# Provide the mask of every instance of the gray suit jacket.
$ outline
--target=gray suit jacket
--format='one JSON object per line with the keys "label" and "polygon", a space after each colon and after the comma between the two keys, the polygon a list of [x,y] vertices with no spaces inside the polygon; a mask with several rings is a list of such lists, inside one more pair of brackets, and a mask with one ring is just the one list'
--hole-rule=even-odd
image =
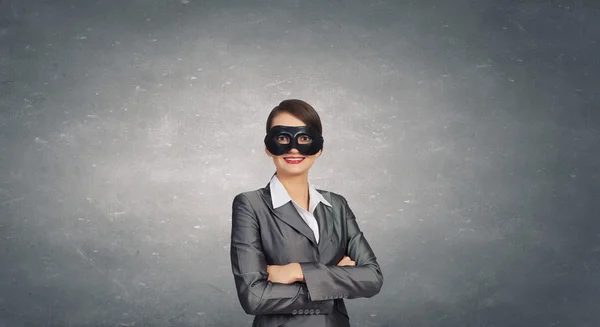
{"label": "gray suit jacket", "polygon": [[[383,276],[375,255],[359,228],[353,213],[344,197],[332,192],[317,189],[333,207],[318,203],[314,215],[319,225],[320,241],[317,245],[314,234],[290,202],[276,209],[272,206],[269,183],[264,188],[239,194],[234,198],[232,206],[231,255],[232,270],[239,300],[246,314],[256,315],[252,327],[267,326],[298,327],[302,326],[319,327],[350,327],[349,319],[343,299],[364,298],[372,297],[380,291],[383,281]],[[267,265],[284,265],[293,262],[300,262],[306,283],[281,284],[268,281]],[[335,265],[347,254],[357,265],[340,267]]]}

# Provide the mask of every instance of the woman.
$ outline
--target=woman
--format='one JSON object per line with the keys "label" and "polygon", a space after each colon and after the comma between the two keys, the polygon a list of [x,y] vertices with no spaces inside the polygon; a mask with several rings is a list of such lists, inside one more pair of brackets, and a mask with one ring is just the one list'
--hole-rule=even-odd
{"label": "woman", "polygon": [[308,180],[308,171],[322,152],[323,140],[320,118],[314,108],[304,101],[291,99],[283,101],[271,111],[266,124],[265,151],[273,160],[277,170],[264,188],[238,194],[232,205],[231,264],[240,303],[247,314],[255,315],[253,326],[306,326],[315,327],[328,326],[332,327],[351,326],[343,299],[364,298],[372,297],[380,291],[383,281],[383,276],[375,255],[357,224],[354,214],[343,196],[329,191],[315,189]]}

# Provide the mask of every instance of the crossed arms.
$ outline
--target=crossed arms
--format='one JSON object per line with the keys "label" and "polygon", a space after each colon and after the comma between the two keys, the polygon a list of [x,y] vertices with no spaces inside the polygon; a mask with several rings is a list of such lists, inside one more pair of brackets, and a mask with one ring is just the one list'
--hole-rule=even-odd
{"label": "crossed arms", "polygon": [[[319,262],[295,263],[284,266],[268,266],[262,248],[258,222],[250,203],[244,194],[239,194],[234,198],[232,207],[231,256],[232,268],[239,300],[245,312],[252,315],[271,314],[291,314],[296,310],[312,309],[317,314],[329,314],[333,308],[334,298],[370,298],[380,291],[383,281],[381,270],[373,252],[358,226],[355,217],[346,200],[342,197],[347,213],[348,244],[347,253],[351,260],[345,259],[338,266],[326,265]],[[353,259],[355,266],[345,266]]]}

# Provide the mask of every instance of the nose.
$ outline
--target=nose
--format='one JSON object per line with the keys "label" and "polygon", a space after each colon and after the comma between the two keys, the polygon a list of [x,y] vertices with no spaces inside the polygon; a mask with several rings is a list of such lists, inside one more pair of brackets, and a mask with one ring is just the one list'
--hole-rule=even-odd
{"label": "nose", "polygon": [[292,147],[288,152],[289,153],[299,153],[299,152],[296,148]]}

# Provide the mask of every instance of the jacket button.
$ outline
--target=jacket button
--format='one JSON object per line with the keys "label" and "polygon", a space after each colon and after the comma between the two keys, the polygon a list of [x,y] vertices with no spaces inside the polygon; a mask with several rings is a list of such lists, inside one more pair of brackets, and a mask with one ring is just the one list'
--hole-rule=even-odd
{"label": "jacket button", "polygon": [[315,314],[319,314],[320,313],[320,309],[315,309]]}
{"label": "jacket button", "polygon": [[302,309],[299,309],[298,312],[298,314],[303,314],[304,313]]}
{"label": "jacket button", "polygon": [[328,296],[324,295],[323,298],[324,299],[328,299]]}
{"label": "jacket button", "polygon": [[292,312],[293,315],[296,315],[298,313],[296,309],[295,308]]}
{"label": "jacket button", "polygon": [[315,312],[315,310],[314,309],[310,309],[309,312],[310,314],[314,314]]}
{"label": "jacket button", "polygon": [[343,296],[345,298],[349,297],[348,296],[348,293],[344,293]]}
{"label": "jacket button", "polygon": [[332,297],[335,299],[338,299],[339,295],[338,297],[338,294],[336,294]]}

